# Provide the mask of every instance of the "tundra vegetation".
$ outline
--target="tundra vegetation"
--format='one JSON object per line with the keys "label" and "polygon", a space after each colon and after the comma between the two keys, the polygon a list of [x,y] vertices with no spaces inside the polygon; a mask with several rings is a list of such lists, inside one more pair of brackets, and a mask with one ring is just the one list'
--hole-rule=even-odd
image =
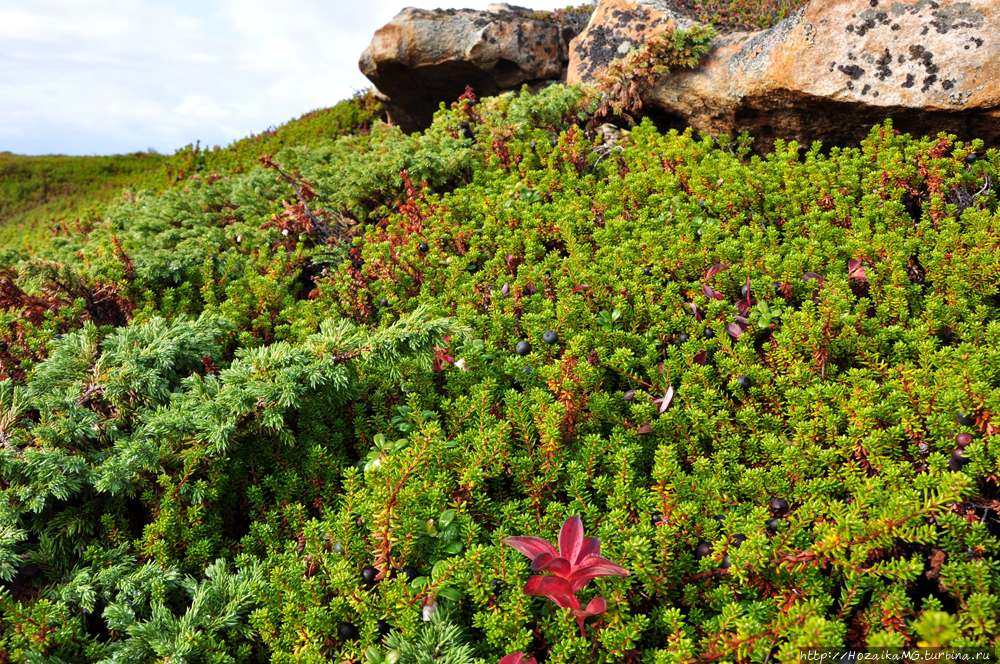
{"label": "tundra vegetation", "polygon": [[708,138],[640,122],[615,143],[594,132],[601,92],[559,85],[479,100],[472,93],[438,112],[429,130],[409,136],[378,120],[378,108],[362,95],[337,107],[337,121],[276,145],[274,135],[216,151],[186,150],[169,158],[171,186],[127,191],[91,220],[0,254],[0,662],[499,662],[628,662],[797,661],[802,647],[963,646],[998,652],[1000,628],[1000,517],[997,512],[1000,415],[1000,221],[995,190],[1000,153],[950,136],[910,137],[883,123],[857,148],[777,142],[770,154],[752,155],[750,136]]}

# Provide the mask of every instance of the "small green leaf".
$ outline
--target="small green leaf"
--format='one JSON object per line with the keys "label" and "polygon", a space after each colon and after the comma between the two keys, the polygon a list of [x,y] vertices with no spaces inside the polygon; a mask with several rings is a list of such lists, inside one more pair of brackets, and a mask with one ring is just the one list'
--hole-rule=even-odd
{"label": "small green leaf", "polygon": [[433,580],[437,580],[443,570],[447,568],[448,562],[444,560],[439,560],[433,565],[431,573],[431,577]]}
{"label": "small green leaf", "polygon": [[462,595],[460,591],[456,588],[452,587],[447,587],[438,591],[437,595],[444,598],[452,601],[457,602],[461,599]]}
{"label": "small green leaf", "polygon": [[453,510],[448,510],[441,513],[438,519],[438,524],[442,529],[446,529],[456,519],[457,513]]}

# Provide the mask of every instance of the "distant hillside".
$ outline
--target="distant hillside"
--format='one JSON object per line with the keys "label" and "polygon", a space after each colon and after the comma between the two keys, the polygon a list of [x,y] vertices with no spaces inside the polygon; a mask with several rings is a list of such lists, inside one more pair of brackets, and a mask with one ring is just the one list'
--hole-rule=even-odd
{"label": "distant hillside", "polygon": [[286,144],[313,145],[328,138],[365,128],[381,112],[376,101],[366,92],[327,108],[313,111],[279,126],[239,140],[226,147],[202,148],[199,143],[191,144],[170,155],[141,152],[123,155],[101,156],[26,156],[0,152],[0,247],[35,248],[48,237],[74,231],[77,224],[88,224],[100,219],[107,204],[120,197],[123,189],[163,189],[174,186],[201,170],[238,173],[257,161],[260,156],[278,151]]}

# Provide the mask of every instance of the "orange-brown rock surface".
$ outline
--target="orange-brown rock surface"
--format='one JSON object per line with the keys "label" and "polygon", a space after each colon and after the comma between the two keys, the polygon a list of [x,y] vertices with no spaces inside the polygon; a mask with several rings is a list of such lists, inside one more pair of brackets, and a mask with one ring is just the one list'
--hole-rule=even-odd
{"label": "orange-brown rock surface", "polygon": [[[874,124],[891,117],[899,130],[932,135],[944,131],[997,144],[1000,137],[1000,2],[992,0],[949,1],[945,0],[815,0],[768,31],[730,33],[714,40],[711,52],[696,69],[676,70],[642,92],[643,112],[676,124],[687,124],[699,130],[736,135],[746,129],[766,145],[776,138],[794,139],[806,145],[815,140],[841,145],[857,144]],[[694,22],[673,10],[665,0],[600,0],[592,21],[572,44],[567,82],[594,82],[607,63],[665,29],[689,27]]]}
{"label": "orange-brown rock surface", "polygon": [[541,15],[529,9],[499,4],[490,6],[492,11],[404,9],[387,24],[378,30],[359,62],[360,70],[375,86],[391,120],[409,133],[429,127],[440,102],[454,102],[470,86],[480,95],[494,95],[504,91],[564,78],[569,56],[569,43],[583,26],[584,18],[571,16],[560,22],[540,20]]}

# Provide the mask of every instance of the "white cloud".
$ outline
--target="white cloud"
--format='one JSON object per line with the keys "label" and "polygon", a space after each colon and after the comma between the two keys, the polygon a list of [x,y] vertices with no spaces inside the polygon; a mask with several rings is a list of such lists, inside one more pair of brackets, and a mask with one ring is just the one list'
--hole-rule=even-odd
{"label": "white cloud", "polygon": [[[13,0],[0,0],[0,149],[25,154],[105,154],[137,151],[152,147],[166,153],[199,139],[205,145],[225,144],[320,107],[329,106],[370,84],[358,71],[357,60],[376,30],[409,3],[399,0],[171,0],[35,0],[30,4]],[[443,1],[421,6],[484,8],[491,0]],[[567,6],[569,0],[536,0],[523,3],[544,10]]]}

